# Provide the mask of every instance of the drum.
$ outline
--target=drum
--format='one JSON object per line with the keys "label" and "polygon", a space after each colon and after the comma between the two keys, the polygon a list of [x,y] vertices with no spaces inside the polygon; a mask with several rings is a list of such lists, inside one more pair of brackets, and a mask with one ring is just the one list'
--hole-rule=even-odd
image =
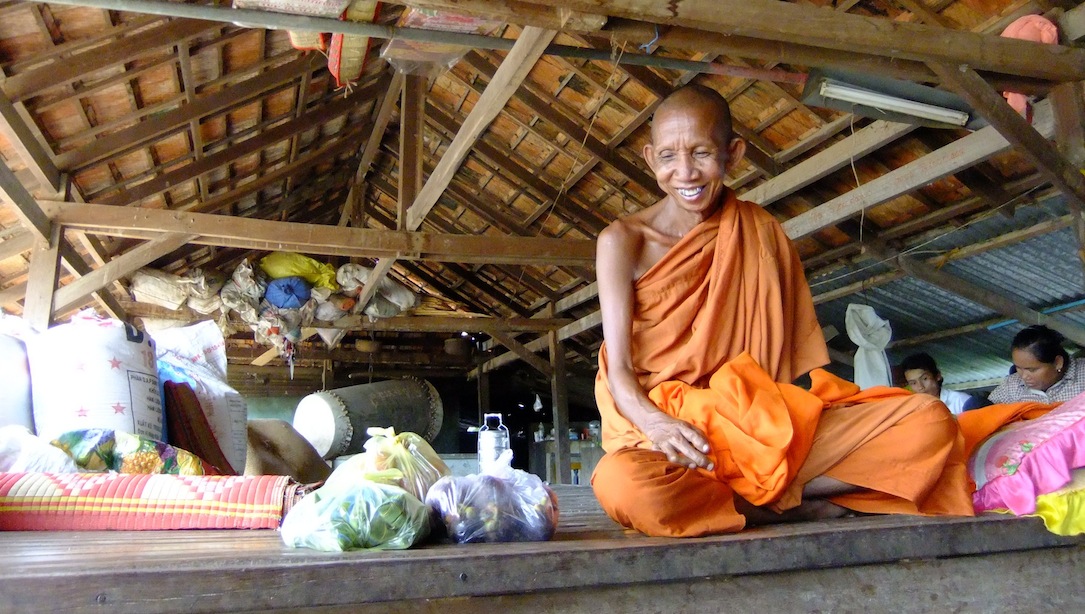
{"label": "drum", "polygon": [[430,442],[439,433],[443,418],[443,406],[437,390],[430,382],[416,378],[383,381],[312,393],[301,400],[295,410],[292,426],[326,459],[363,452],[367,438],[366,430],[370,427],[393,427],[396,432],[414,432]]}

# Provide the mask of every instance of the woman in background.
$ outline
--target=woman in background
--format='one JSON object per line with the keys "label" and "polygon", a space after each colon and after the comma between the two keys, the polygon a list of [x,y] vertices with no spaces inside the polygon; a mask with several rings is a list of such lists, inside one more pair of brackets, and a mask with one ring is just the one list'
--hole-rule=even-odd
{"label": "woman in background", "polygon": [[1065,402],[1085,391],[1085,366],[1080,359],[1072,358],[1062,346],[1063,335],[1043,325],[1035,325],[1024,329],[1015,336],[1011,345],[1011,357],[1015,370],[988,396],[991,403],[1012,403],[1022,401],[1036,401],[1044,403]]}

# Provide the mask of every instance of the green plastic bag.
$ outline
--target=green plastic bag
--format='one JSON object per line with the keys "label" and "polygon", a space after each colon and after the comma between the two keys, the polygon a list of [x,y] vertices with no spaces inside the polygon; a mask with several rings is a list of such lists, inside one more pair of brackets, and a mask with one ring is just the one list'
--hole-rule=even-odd
{"label": "green plastic bag", "polygon": [[368,480],[326,485],[307,495],[289,511],[281,526],[280,533],[284,543],[292,547],[304,547],[324,551],[343,551],[357,549],[406,549],[426,538],[431,529],[429,508],[416,497],[399,487]]}

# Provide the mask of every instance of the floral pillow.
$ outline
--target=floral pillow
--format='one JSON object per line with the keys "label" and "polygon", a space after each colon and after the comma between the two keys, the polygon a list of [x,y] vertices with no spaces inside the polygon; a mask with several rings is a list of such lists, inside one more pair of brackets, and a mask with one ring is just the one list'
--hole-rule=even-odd
{"label": "floral pillow", "polygon": [[1037,497],[1057,491],[1071,482],[1073,469],[1085,467],[1085,393],[1062,404],[1043,416],[1034,420],[1013,423],[992,435],[977,448],[969,460],[969,470],[978,488],[973,497],[976,512],[1007,509],[1017,515],[1035,514]]}

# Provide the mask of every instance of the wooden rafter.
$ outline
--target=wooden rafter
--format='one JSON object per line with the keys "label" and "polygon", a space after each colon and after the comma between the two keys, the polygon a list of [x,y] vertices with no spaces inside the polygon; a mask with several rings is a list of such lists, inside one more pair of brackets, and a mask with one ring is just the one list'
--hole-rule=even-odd
{"label": "wooden rafter", "polygon": [[[416,230],[441,196],[456,171],[482,133],[502,110],[555,35],[555,31],[527,27],[522,32],[485,91],[481,96],[407,213],[405,229]],[[375,267],[358,301],[364,305],[373,296],[380,281],[391,267],[391,263],[385,264],[382,259]]]}
{"label": "wooden rafter", "polygon": [[528,237],[441,235],[403,231],[388,231],[306,224],[153,209],[112,207],[100,205],[42,201],[42,207],[55,223],[94,234],[140,238],[152,238],[162,233],[196,234],[193,243],[263,250],[270,249],[315,254],[433,260],[443,262],[474,262],[532,264],[590,264],[594,259],[594,242]]}

